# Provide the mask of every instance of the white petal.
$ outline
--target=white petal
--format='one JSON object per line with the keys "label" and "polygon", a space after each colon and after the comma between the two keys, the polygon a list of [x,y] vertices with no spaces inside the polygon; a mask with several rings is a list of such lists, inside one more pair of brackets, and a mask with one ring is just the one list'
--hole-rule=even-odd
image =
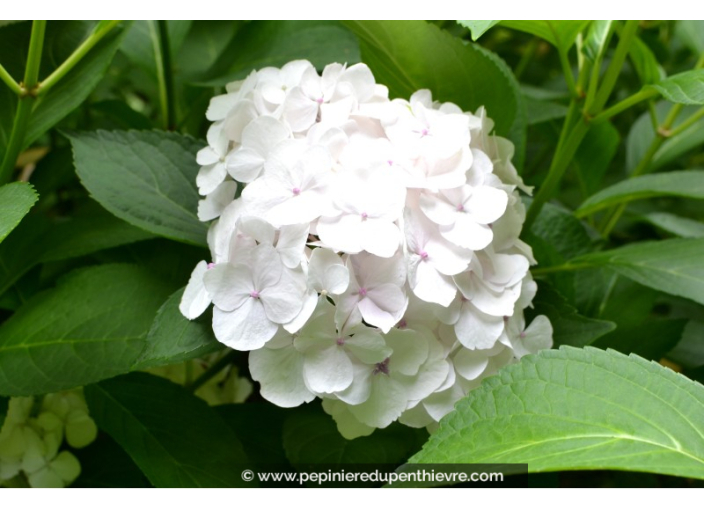
{"label": "white petal", "polygon": [[261,173],[264,167],[265,162],[265,158],[254,149],[242,146],[231,153],[226,160],[226,165],[227,171],[232,178],[240,182],[249,183],[256,179]]}
{"label": "white petal", "polygon": [[321,240],[335,251],[351,254],[359,253],[362,249],[362,244],[361,228],[362,218],[358,215],[344,214],[337,217],[323,217],[319,219],[317,226],[317,232]]}
{"label": "white petal", "polygon": [[381,373],[372,376],[372,384],[371,392],[368,399],[362,404],[350,407],[350,412],[361,422],[372,427],[385,428],[398,418],[406,408],[408,403],[406,392],[402,385],[398,382],[385,374]]}
{"label": "white petal", "polygon": [[233,311],[226,312],[215,307],[213,313],[213,330],[218,341],[236,350],[245,351],[260,349],[277,333],[278,326],[269,320],[266,315],[262,303],[258,299],[248,298],[240,307]]}
{"label": "white petal", "polygon": [[306,291],[305,278],[302,272],[295,272],[291,270],[284,269],[278,282],[275,286],[265,288],[261,291],[260,296],[265,309],[267,317],[272,321],[278,324],[285,324],[290,322],[298,315],[302,308]]}
{"label": "white petal", "polygon": [[309,223],[286,225],[281,227],[279,238],[276,244],[276,249],[280,256],[285,266],[292,269],[298,267],[301,263],[304,252],[305,244],[308,237],[310,227]]}
{"label": "white petal", "polygon": [[196,177],[196,182],[200,195],[207,195],[213,192],[225,179],[227,175],[227,171],[224,163],[218,161],[217,163],[201,167],[199,172]]}
{"label": "white petal", "polygon": [[394,350],[389,362],[389,369],[395,373],[398,372],[405,375],[413,375],[417,374],[420,367],[428,358],[429,350],[429,343],[422,333],[413,330],[405,329],[392,329],[385,337],[387,344]]}
{"label": "white petal", "polygon": [[349,271],[345,266],[340,256],[331,250],[324,248],[315,248],[312,253],[309,262],[309,281],[311,286],[319,292],[326,291],[331,294],[341,294],[348,288],[350,278]]}
{"label": "white petal", "polygon": [[296,407],[304,403],[310,402],[316,397],[305,385],[302,373],[304,360],[303,356],[292,347],[277,349],[264,348],[251,352],[249,356],[249,368],[253,379],[261,384],[261,395],[271,402],[281,407],[289,408]]}
{"label": "white petal", "polygon": [[383,337],[376,331],[370,328],[358,329],[353,330],[353,337],[348,337],[343,345],[363,363],[368,364],[375,364],[383,361],[392,354],[392,349],[386,345]]}
{"label": "white petal", "polygon": [[251,272],[248,266],[240,264],[219,264],[206,271],[203,279],[205,287],[213,302],[219,308],[224,311],[231,311],[241,306],[246,300],[250,298],[250,293],[254,290]]}
{"label": "white petal", "polygon": [[380,219],[369,218],[361,222],[360,227],[361,245],[363,249],[377,256],[386,258],[391,257],[398,251],[401,239],[401,233],[397,225],[391,222]]}
{"label": "white petal", "polygon": [[469,349],[488,349],[494,346],[504,330],[504,322],[503,317],[497,317],[485,314],[475,308],[469,304],[465,304],[461,310],[460,316],[455,326],[455,330],[457,337],[463,345]]}
{"label": "white petal", "polygon": [[427,261],[420,261],[415,270],[412,281],[411,286],[415,295],[419,298],[427,302],[437,303],[446,308],[452,303],[457,293],[457,289],[453,281],[450,277],[441,274]]}
{"label": "white petal", "polygon": [[489,359],[485,352],[479,351],[474,351],[466,349],[460,349],[455,356],[453,360],[456,371],[464,378],[468,380],[472,380],[476,379],[484,372],[488,365]]}
{"label": "white petal", "polygon": [[211,302],[210,297],[206,289],[203,281],[205,273],[208,271],[208,264],[204,261],[200,261],[197,265],[192,273],[181,300],[179,309],[184,316],[190,320],[197,318],[207,309]]}
{"label": "white petal", "polygon": [[313,350],[305,354],[304,373],[304,377],[307,385],[310,390],[316,393],[332,393],[345,390],[353,383],[353,370],[352,363],[347,355],[342,348],[335,344],[327,348],[320,350]]}
{"label": "white petal", "polygon": [[214,219],[220,216],[224,210],[226,206],[230,204],[234,199],[237,191],[237,183],[233,181],[226,181],[221,183],[218,187],[203,200],[199,201],[198,208],[198,217],[200,221],[206,222]]}
{"label": "white petal", "polygon": [[305,297],[302,308],[296,317],[288,323],[283,325],[285,330],[292,334],[298,332],[309,320],[315,311],[318,304],[319,297],[316,291],[311,289]]}

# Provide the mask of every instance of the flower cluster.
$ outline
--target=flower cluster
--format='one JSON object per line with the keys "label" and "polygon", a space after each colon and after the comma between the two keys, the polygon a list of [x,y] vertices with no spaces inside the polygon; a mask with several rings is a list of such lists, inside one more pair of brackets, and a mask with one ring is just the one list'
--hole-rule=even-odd
{"label": "flower cluster", "polygon": [[40,488],[60,488],[71,484],[80,475],[80,464],[74,455],[66,450],[60,451],[64,441],[73,448],[82,448],[93,442],[97,435],[97,426],[89,415],[81,390],[76,390],[45,395],[44,397],[15,397],[10,400],[8,412],[0,434],[0,484],[12,485],[19,475],[23,475],[31,487]]}
{"label": "flower cluster", "polygon": [[251,376],[261,384],[261,395],[279,406],[293,407],[320,397],[345,438],[364,436],[397,420],[414,427],[433,426],[480,380],[508,363],[552,344],[550,322],[541,315],[526,329],[523,313],[537,291],[528,269],[533,260],[530,247],[518,239],[525,214],[517,189],[528,191],[511,163],[513,147],[508,140],[492,135],[493,123],[481,108],[472,115],[453,104],[433,102],[429,90],[417,91],[409,100],[389,100],[387,87],[377,84],[367,65],[328,65],[320,75],[308,61],[293,61],[280,69],[265,68],[227,87],[227,94],[213,98],[206,115],[213,123],[208,132],[208,146],[198,153],[201,221],[212,221],[208,238],[213,262],[202,261],[194,270],[181,302],[181,313],[193,320],[213,304],[213,329],[219,341],[236,350],[248,351]]}

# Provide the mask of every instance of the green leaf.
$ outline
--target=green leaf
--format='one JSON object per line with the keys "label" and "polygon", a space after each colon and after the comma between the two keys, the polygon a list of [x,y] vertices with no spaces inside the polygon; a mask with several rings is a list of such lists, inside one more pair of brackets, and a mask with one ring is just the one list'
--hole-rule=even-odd
{"label": "green leaf", "polygon": [[665,72],[650,49],[640,38],[636,38],[630,48],[629,55],[632,63],[640,79],[643,84],[651,84],[659,82],[665,78]]}
{"label": "green leaf", "polygon": [[[253,70],[271,66],[280,67],[293,60],[302,59],[309,60],[316,68],[321,69],[328,64],[335,62],[351,65],[361,61],[358,39],[348,30],[335,21],[313,21],[289,20],[287,21],[252,21],[245,25],[238,33],[230,45],[231,51],[224,51],[214,69],[208,73],[212,76],[204,81],[210,86],[220,86],[245,77]],[[213,76],[214,71],[220,73]],[[240,50],[247,47],[247,51]]]}
{"label": "green leaf", "polygon": [[38,264],[84,256],[98,251],[152,238],[153,235],[132,226],[111,215],[95,203],[96,207],[86,207],[84,211],[79,211],[71,218],[52,223],[42,218],[28,218],[12,234],[4,245],[0,245],[0,295]]}
{"label": "green leaf", "polygon": [[670,294],[687,298],[704,305],[704,238],[690,238],[634,243],[612,250],[587,254],[572,260],[568,264],[578,267],[606,266],[631,279],[645,286]]}
{"label": "green leaf", "polygon": [[540,214],[532,226],[530,234],[541,239],[558,252],[566,260],[588,252],[592,249],[593,242],[584,224],[573,216],[571,212],[561,207],[549,203],[544,205]]}
{"label": "green leaf", "polygon": [[568,303],[566,299],[555,290],[546,282],[538,282],[538,292],[533,302],[534,310],[531,312],[535,315],[547,315],[553,327],[553,340],[556,346],[563,345],[569,345],[577,347],[582,347],[589,344],[617,328],[614,322],[589,318],[579,314],[576,309]]}
{"label": "green leaf", "polygon": [[217,406],[213,408],[221,418],[235,433],[242,443],[245,452],[250,461],[259,464],[277,464],[284,465],[288,463],[283,446],[283,426],[287,415],[293,411],[279,407],[267,402],[251,402],[244,404],[229,404]]}
{"label": "green leaf", "polygon": [[158,308],[173,289],[139,267],[126,265],[104,265],[75,271],[63,279],[56,288],[42,293],[33,298],[0,327],[0,395],[27,395],[47,393],[76,387],[127,372],[138,357],[144,346],[144,340]]}
{"label": "green leaf", "polygon": [[636,200],[662,196],[673,196],[697,199],[704,199],[704,170],[688,170],[641,176],[622,181],[601,191],[590,197],[575,211],[576,217],[584,217],[607,207]]}
{"label": "green leaf", "polygon": [[680,237],[704,237],[704,223],[702,222],[664,212],[655,212],[641,216],[640,219],[649,223],[665,231]]}
{"label": "green leaf", "polygon": [[363,61],[369,65],[377,81],[389,87],[391,97],[409,98],[415,91],[426,88],[432,90],[434,100],[453,102],[466,111],[474,111],[481,106],[485,106],[489,117],[495,121],[497,132],[504,137],[510,132],[519,111],[520,92],[509,68],[494,54],[474,44],[465,44],[459,39],[433,25],[423,21],[351,21],[344,23],[360,38]]}
{"label": "green leaf", "polygon": [[680,341],[667,356],[670,359],[685,367],[690,369],[704,366],[704,323],[696,320],[690,320],[686,325],[682,334]]}
{"label": "green leaf", "polygon": [[179,310],[179,305],[184,289],[182,288],[169,297],[159,310],[147,337],[144,349],[133,369],[143,369],[157,366],[170,365],[206,355],[225,347],[215,339],[212,329],[211,313],[207,313],[196,321],[190,321],[183,316]]}
{"label": "green leaf", "polygon": [[411,458],[410,463],[528,463],[529,472],[587,469],[610,469],[642,471],[704,479],[704,387],[657,364],[638,357],[591,348],[579,349],[564,347],[524,357],[519,364],[507,366],[495,376],[485,379],[481,386],[457,404],[455,410],[444,418],[421,452]]}
{"label": "green leaf", "polygon": [[[156,66],[154,38],[159,36],[156,32],[155,22],[150,20],[135,20],[127,30],[120,49],[131,61],[150,74],[156,76]],[[177,56],[193,22],[189,20],[167,20],[167,26],[171,55]]]}
{"label": "green leaf", "polygon": [[234,433],[204,401],[194,396],[182,387],[161,378],[144,373],[135,372],[86,387],[85,394],[91,415],[100,429],[108,433],[127,452],[153,485],[158,488],[203,487],[221,488],[244,486],[241,476],[243,464],[248,462],[241,445]]}
{"label": "green leaf", "polygon": [[662,94],[664,98],[672,102],[681,104],[704,105],[704,69],[696,69],[677,74],[667,78],[659,82],[648,86],[648,87],[656,90]]}
{"label": "green leaf", "polygon": [[500,23],[500,20],[458,20],[457,22],[462,26],[470,30],[472,39],[473,41],[477,41],[484,33],[497,24]]}
{"label": "green leaf", "polygon": [[576,153],[573,161],[575,165],[584,194],[589,195],[594,193],[601,188],[601,182],[616,154],[620,144],[620,134],[611,122],[605,122],[591,127]]}
{"label": "green leaf", "polygon": [[195,159],[196,153],[204,144],[192,138],[174,133],[153,131],[149,132],[124,131],[73,133],[68,135],[73,147],[76,170],[83,184],[95,199],[109,211],[118,217],[149,232],[179,241],[197,245],[206,245],[206,226],[197,218],[197,205],[199,198],[195,183],[199,167]]}
{"label": "green leaf", "polygon": [[577,36],[590,22],[586,20],[537,20],[529,21],[503,20],[500,25],[510,28],[532,34],[541,38],[563,51],[567,51],[573,45],[576,40]]}
{"label": "green leaf", "polygon": [[530,97],[524,96],[524,100],[527,114],[527,121],[529,125],[535,125],[544,122],[564,118],[567,113],[567,107],[561,104],[549,101],[543,101],[534,99]]}
{"label": "green leaf", "polygon": [[[691,150],[700,146],[704,143],[704,119],[700,119],[677,136],[666,139],[654,156],[646,171],[652,172],[676,160]],[[627,170],[631,171],[638,165],[656,136],[652,124],[650,115],[646,112],[634,123],[628,135],[626,157]],[[673,128],[676,128],[699,108],[693,106],[686,106],[673,124]],[[656,111],[659,124],[663,122],[672,105],[666,102],[661,102],[656,105]]]}
{"label": "green leaf", "polygon": [[676,33],[689,48],[691,50],[696,54],[700,54],[704,53],[704,20],[681,20],[677,22],[676,29]]}
{"label": "green leaf", "polygon": [[73,452],[81,466],[81,473],[79,477],[70,487],[75,488],[110,488],[114,489],[129,488],[151,488],[151,485],[133,461],[119,445],[109,436],[105,434],[100,434],[97,440],[88,446]]}
{"label": "green leaf", "polygon": [[33,187],[28,183],[20,182],[5,185],[0,187],[0,242],[2,242],[7,236],[20,222],[38,200],[38,196]]}
{"label": "green leaf", "polygon": [[376,430],[372,435],[351,440],[347,440],[341,436],[332,418],[316,407],[312,407],[292,414],[285,421],[283,431],[283,444],[289,461],[295,466],[302,466],[320,464],[334,465],[355,464],[400,464],[418,449],[427,436],[426,432],[395,424],[385,429]]}
{"label": "green leaf", "polygon": [[611,30],[613,20],[594,20],[591,24],[583,47],[582,52],[590,62],[594,62],[598,56],[603,51],[603,47],[607,41],[607,38]]}
{"label": "green leaf", "polygon": [[592,346],[603,349],[613,349],[626,354],[633,353],[650,360],[658,361],[679,342],[686,323],[686,319],[672,319],[666,320],[646,321],[634,327],[628,328],[620,328],[616,331],[598,339]]}

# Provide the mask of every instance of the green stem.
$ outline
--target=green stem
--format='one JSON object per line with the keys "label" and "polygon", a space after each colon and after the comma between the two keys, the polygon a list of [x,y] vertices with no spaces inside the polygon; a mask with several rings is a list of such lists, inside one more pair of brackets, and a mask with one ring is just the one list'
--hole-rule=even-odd
{"label": "green stem", "polygon": [[570,65],[567,52],[563,51],[562,49],[558,49],[559,57],[563,72],[567,85],[572,97],[578,97],[578,94],[574,77],[572,69]]}
{"label": "green stem", "polygon": [[534,56],[540,43],[540,38],[534,37],[528,44],[525,51],[520,60],[514,72],[516,79],[520,79],[523,74]]}
{"label": "green stem", "polygon": [[23,94],[23,90],[20,86],[3,66],[0,63],[0,80],[6,83],[13,93],[19,96]]}
{"label": "green stem", "polygon": [[631,46],[635,39],[637,31],[639,25],[639,21],[629,20],[626,23],[620,36],[619,42],[602,81],[593,103],[586,113],[593,115],[600,111],[604,106],[610,96],[623,67]]}
{"label": "green stem", "polygon": [[528,231],[540,212],[544,204],[553,194],[558,187],[563,176],[574,156],[579,146],[589,130],[589,125],[584,121],[579,121],[572,130],[561,149],[556,154],[552,162],[548,175],[535,196],[527,213],[526,220],[524,224],[524,230]]}
{"label": "green stem", "polygon": [[35,20],[33,23],[23,85],[24,90],[18,101],[18,105],[14,120],[11,134],[0,170],[0,185],[10,181],[19,155],[24,145],[26,133],[35,97],[45,33],[46,25],[46,20]]}
{"label": "green stem", "polygon": [[674,137],[680,134],[686,130],[698,121],[704,116],[704,108],[701,108],[696,112],[675,128],[669,131],[668,137]]}
{"label": "green stem", "polygon": [[176,122],[174,88],[171,57],[167,23],[163,19],[152,23],[152,36],[154,45],[160,94],[160,101],[163,121],[165,129],[170,130],[175,129]]}
{"label": "green stem", "polygon": [[112,20],[99,23],[94,32],[48,77],[41,83],[37,94],[41,96],[45,94],[54,86],[74,67],[78,64],[85,55],[117,25],[122,21],[120,20]]}
{"label": "green stem", "polygon": [[191,383],[186,385],[185,388],[189,391],[194,392],[198,390],[199,388],[213,377],[220,373],[223,369],[232,364],[240,354],[238,351],[231,351],[209,368],[194,381]]}
{"label": "green stem", "polygon": [[614,116],[642,101],[650,99],[659,94],[655,89],[642,89],[642,90],[619,102],[615,105],[601,112],[589,121],[593,124],[598,124],[608,120]]}

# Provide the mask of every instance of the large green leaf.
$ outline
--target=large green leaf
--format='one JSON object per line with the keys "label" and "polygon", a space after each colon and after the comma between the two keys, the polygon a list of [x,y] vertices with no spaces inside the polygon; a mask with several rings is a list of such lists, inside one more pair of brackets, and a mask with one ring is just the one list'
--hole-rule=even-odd
{"label": "large green leaf", "polygon": [[95,204],[97,207],[89,207],[70,218],[55,222],[51,222],[43,218],[27,218],[11,235],[5,245],[0,246],[0,295],[38,264],[84,256],[98,251],[155,237],[113,216]]}
{"label": "large green leaf", "polygon": [[19,223],[22,219],[29,211],[38,199],[38,195],[30,184],[22,182],[18,182],[5,185],[0,187],[0,242],[2,242],[7,236]]}
{"label": "large green leaf", "polygon": [[600,191],[590,197],[579,207],[575,213],[578,217],[583,217],[605,208],[618,204],[635,200],[663,196],[673,196],[697,199],[704,199],[704,170],[688,170],[641,176],[625,180]]}
{"label": "large green leaf", "polygon": [[580,268],[606,266],[643,285],[666,293],[690,299],[704,305],[704,238],[689,238],[633,243],[617,249],[583,255],[569,262],[572,267]]}
{"label": "large green leaf", "polygon": [[675,103],[697,105],[704,105],[704,69],[696,69],[671,76],[659,82],[648,86],[662,94],[665,99]]}
{"label": "large green leaf", "polygon": [[179,305],[184,289],[180,289],[170,296],[159,310],[147,337],[144,350],[141,354],[134,368],[139,369],[173,364],[209,354],[225,347],[215,339],[212,329],[210,312],[195,321],[190,321],[183,316],[179,310]]}
{"label": "large green leaf", "polygon": [[591,24],[583,47],[582,48],[582,52],[589,61],[594,62],[599,55],[603,53],[604,46],[608,41],[608,37],[611,32],[613,20],[594,20]]}
{"label": "large green leaf", "polygon": [[[75,109],[84,101],[103,78],[120,43],[123,29],[114,29],[97,44],[44,96],[37,102],[32,114],[23,145],[28,146]],[[65,60],[71,53],[92,31],[94,23],[83,21],[51,21],[47,26],[40,78],[45,78]],[[25,22],[0,28],[0,61],[20,82],[26,59],[31,23]],[[4,85],[0,90],[0,155],[3,154],[8,141],[17,99]]]}
{"label": "large green leaf", "polygon": [[590,23],[586,20],[533,20],[529,21],[519,20],[503,20],[500,25],[535,35],[547,41],[554,46],[566,52],[575,42],[578,34]]}
{"label": "large green leaf", "polygon": [[131,457],[155,487],[203,487],[220,488],[244,486],[241,476],[242,469],[248,461],[241,445],[234,433],[204,401],[196,397],[182,387],[161,378],[144,373],[136,372],[86,387],[85,394],[91,414],[100,429],[106,431]]}
{"label": "large green leaf", "polygon": [[545,315],[549,318],[553,328],[553,340],[556,345],[568,345],[580,347],[590,344],[599,338],[616,329],[616,323],[609,321],[589,318],[579,314],[576,308],[570,305],[565,298],[545,282],[540,282],[538,286],[539,290],[533,302],[534,309],[530,314],[537,315]]}
{"label": "large green leaf", "polygon": [[148,488],[152,487],[144,475],[121,447],[107,434],[100,434],[97,440],[88,446],[73,452],[81,464],[81,474],[71,486],[73,488],[109,488],[113,489],[136,488]]}
{"label": "large green leaf", "polygon": [[634,67],[643,84],[651,84],[659,82],[665,78],[665,73],[652,51],[640,38],[636,38],[633,43],[629,51],[629,56]]}
{"label": "large green leaf", "polygon": [[199,167],[195,160],[196,152],[204,145],[195,139],[174,133],[157,132],[116,131],[112,132],[99,131],[68,134],[73,147],[76,170],[83,184],[95,199],[116,216],[143,229],[161,236],[196,245],[205,245],[206,227],[197,217],[198,194],[195,183]]}
{"label": "large green leaf", "polygon": [[500,22],[500,20],[458,20],[457,22],[461,25],[470,30],[472,39],[473,41],[477,41],[484,33],[494,26]]}
{"label": "large green leaf", "polygon": [[253,21],[246,24],[237,34],[229,46],[232,51],[224,51],[209,73],[211,75],[206,81],[208,85],[223,85],[235,80],[242,79],[253,70],[270,66],[279,67],[293,60],[302,59],[308,60],[317,68],[321,69],[328,64],[336,62],[351,65],[361,61],[359,43],[354,35],[335,21],[318,21],[287,20],[283,21]]}
{"label": "large green leaf", "polygon": [[0,327],[0,395],[24,395],[41,394],[76,387],[127,372],[138,357],[144,346],[144,340],[158,308],[173,289],[142,268],[128,265],[105,265],[84,269],[71,273],[54,289],[41,293],[33,298]]}
{"label": "large green leaf", "polygon": [[[155,20],[138,20],[133,22],[127,31],[120,49],[130,60],[147,72],[156,76],[157,70],[154,39],[159,37]],[[178,56],[180,49],[193,22],[189,20],[170,20],[166,21],[171,55]]]}
{"label": "large green leaf", "polygon": [[703,222],[665,212],[656,212],[643,215],[641,219],[665,231],[680,237],[704,237],[704,224]]}
{"label": "large green leaf", "polygon": [[412,463],[528,463],[529,472],[553,471],[572,469],[619,469],[704,478],[704,387],[657,364],[638,357],[590,348],[580,349],[564,347],[559,350],[549,350],[523,358],[519,364],[507,366],[458,403],[454,411],[445,417],[422,451],[410,459]]}
{"label": "large green leaf", "polygon": [[474,44],[465,44],[459,39],[433,25],[423,21],[352,21],[344,23],[360,38],[363,61],[370,66],[378,82],[388,86],[392,97],[407,98],[417,90],[426,88],[431,90],[435,100],[453,102],[465,110],[475,111],[479,106],[485,106],[488,114],[496,123],[496,131],[504,137],[509,134],[519,111],[520,94],[516,82],[507,66],[495,55]]}
{"label": "large green leaf", "polygon": [[[676,160],[688,152],[704,144],[704,119],[700,119],[677,136],[666,139],[658,151],[656,152],[646,170],[652,172]],[[656,135],[653,128],[650,114],[646,112],[634,123],[628,135],[626,150],[626,167],[631,172],[641,161]],[[659,124],[663,122],[672,105],[664,101],[656,104],[656,112]],[[678,117],[672,128],[676,128],[698,109],[694,106],[686,106]]]}

